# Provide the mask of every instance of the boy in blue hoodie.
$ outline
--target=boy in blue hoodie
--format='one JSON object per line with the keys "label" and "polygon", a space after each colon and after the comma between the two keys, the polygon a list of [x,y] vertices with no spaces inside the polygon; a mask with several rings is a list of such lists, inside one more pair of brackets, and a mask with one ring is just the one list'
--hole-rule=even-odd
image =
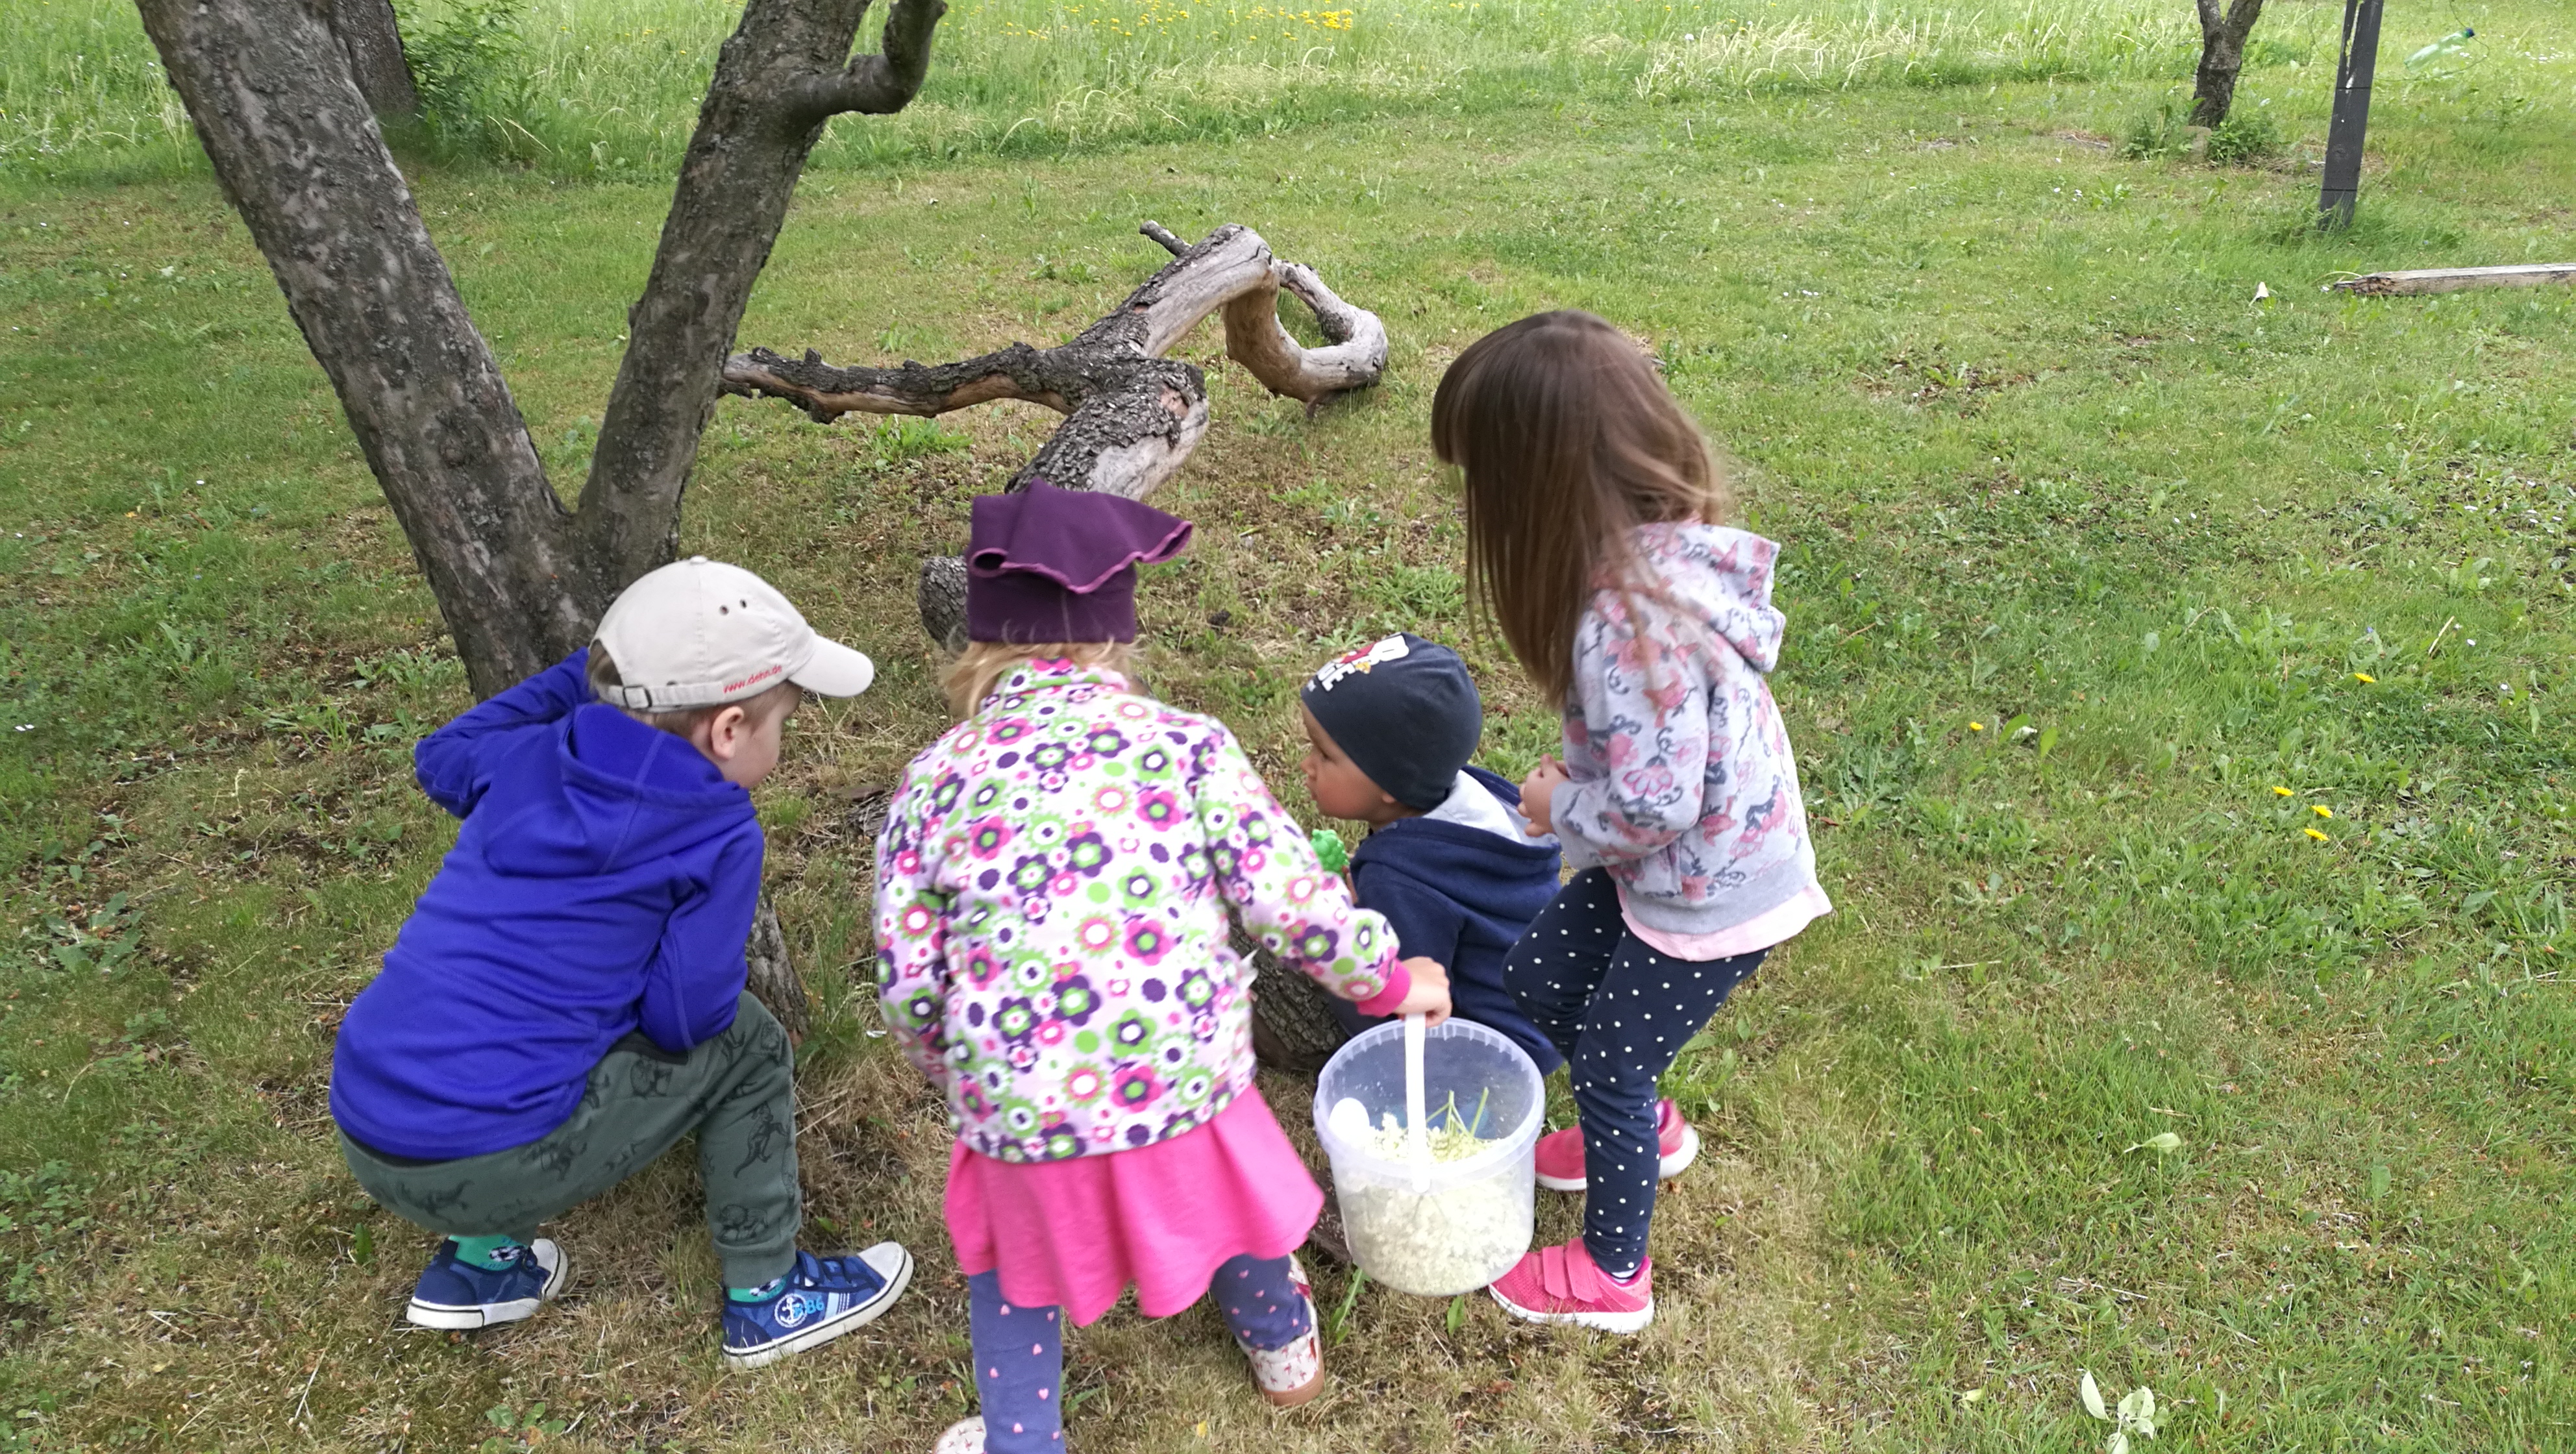
{"label": "boy in blue hoodie", "polygon": [[563,1289],[570,1264],[535,1227],[631,1178],[687,1133],[697,1135],[708,1218],[727,1290],[721,1319],[727,1361],[754,1367],[837,1337],[882,1313],[909,1283],[911,1258],[891,1241],[845,1257],[799,1252],[791,1045],[778,1021],[746,991],[745,945],[758,903],[764,842],[748,793],[777,763],[783,726],[804,691],[856,696],[873,677],[867,657],[815,634],[786,598],[750,572],[699,557],[665,566],[630,585],[603,617],[591,647],[466,712],[416,747],[416,777],[431,798],[464,820],[456,843],[337,1033],[330,1103],[351,1172],[378,1204],[445,1237],[408,1305],[411,1323],[462,1330],[525,1319]]}
{"label": "boy in blue hoodie", "polygon": [[[1318,670],[1301,690],[1302,719],[1312,749],[1300,766],[1319,809],[1329,816],[1366,823],[1373,831],[1350,856],[1354,900],[1389,919],[1405,956],[1429,956],[1448,972],[1455,1016],[1504,1033],[1522,1047],[1545,1075],[1562,1063],[1561,1055],[1503,988],[1506,952],[1558,891],[1560,855],[1554,839],[1527,836],[1517,789],[1499,775],[1468,765],[1482,734],[1481,701],[1457,653],[1404,632],[1346,654]],[[1372,1022],[1336,999],[1331,1010],[1353,1034]]]}

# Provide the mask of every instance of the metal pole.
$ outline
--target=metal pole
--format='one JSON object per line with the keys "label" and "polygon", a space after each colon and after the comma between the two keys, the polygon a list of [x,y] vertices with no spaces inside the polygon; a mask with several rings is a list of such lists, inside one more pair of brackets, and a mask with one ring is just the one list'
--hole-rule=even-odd
{"label": "metal pole", "polygon": [[2384,0],[2347,0],[2319,208],[2320,226],[2341,227],[2350,224],[2357,203],[2369,106]]}

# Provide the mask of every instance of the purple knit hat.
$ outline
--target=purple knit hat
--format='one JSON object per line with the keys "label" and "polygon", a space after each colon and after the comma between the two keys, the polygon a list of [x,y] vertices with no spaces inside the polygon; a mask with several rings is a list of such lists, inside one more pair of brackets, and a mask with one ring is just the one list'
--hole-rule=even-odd
{"label": "purple knit hat", "polygon": [[1136,564],[1168,561],[1187,547],[1193,524],[1123,497],[1087,491],[1067,491],[1033,479],[1024,492],[974,497],[967,555],[966,626],[971,641],[1009,643],[1132,641],[1138,633],[1135,606]]}

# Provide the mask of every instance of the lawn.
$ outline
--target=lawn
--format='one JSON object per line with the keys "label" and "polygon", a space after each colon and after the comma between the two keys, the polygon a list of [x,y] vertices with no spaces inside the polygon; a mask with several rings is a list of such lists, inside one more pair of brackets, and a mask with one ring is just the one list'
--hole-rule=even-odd
{"label": "lawn", "polygon": [[[1640,336],[1732,462],[1747,522],[1782,541],[1790,646],[1778,679],[1838,913],[1777,954],[1669,1078],[1711,1145],[1658,1219],[1659,1321],[1633,1341],[1521,1328],[1487,1303],[1410,1300],[1318,1266],[1335,1388],[1305,1411],[1269,1412],[1208,1311],[1153,1325],[1122,1311],[1070,1341],[1068,1442],[1080,1450],[2100,1449],[2077,1387],[2153,1388],[2165,1427],[2153,1450],[2551,1450],[2576,1446],[2571,694],[2576,634],[2576,296],[2562,289],[2359,300],[2320,285],[2369,268],[2569,259],[2576,178],[2576,21],[2547,4],[2392,5],[2361,224],[2310,231],[2338,6],[2276,2],[2238,104],[2273,118],[2284,150],[2241,168],[2117,154],[2189,67],[2187,6],[2027,6],[1961,16],[1754,3],[1585,32],[1572,5],[1359,6],[1308,84],[1273,84],[1253,35],[1119,73],[1124,41],[1023,43],[1075,9],[964,0],[918,116],[834,124],[741,335],[842,360],[939,359],[1077,330],[1158,264],[1135,224],[1248,224],[1390,325],[1387,382],[1309,418],[1226,363],[1212,324],[1180,350],[1209,371],[1214,427],[1158,503],[1201,522],[1197,548],[1145,590],[1151,686],[1232,724],[1297,811],[1295,684],[1333,650],[1401,625],[1464,645],[1489,697],[1488,763],[1516,772],[1553,741],[1554,720],[1462,615],[1458,520],[1425,427],[1440,368],[1480,331],[1546,306],[1591,307]],[[850,812],[940,727],[935,655],[912,622],[912,561],[962,540],[968,496],[1026,457],[1052,417],[1014,404],[902,426],[814,425],[778,403],[725,400],[708,435],[682,546],[758,568],[883,669],[866,698],[801,712],[761,804],[786,928],[823,1012],[803,1055],[803,1157],[815,1244],[901,1238],[924,1259],[915,1292],[865,1334],[753,1376],[722,1372],[693,1169],[681,1156],[554,1229],[581,1269],[569,1299],[527,1325],[469,1337],[407,1333],[398,1314],[428,1239],[370,1205],[341,1168],[324,1107],[331,1036],[453,832],[409,782],[409,743],[468,699],[426,590],[264,268],[180,132],[155,134],[130,13],[58,0],[0,17],[13,92],[0,124],[0,1130],[0,1448],[916,1450],[962,1413],[963,1298],[936,1214],[946,1144],[940,1112],[881,1038],[867,981],[869,849]],[[659,223],[688,104],[654,15],[711,33],[723,7],[587,8],[596,101],[530,154],[454,131],[413,140],[421,203],[558,479],[584,461]],[[1795,29],[1854,49],[1807,71],[1727,60],[1728,36]],[[2465,22],[2483,43],[2471,70],[2406,72],[2404,54]],[[1087,85],[1126,121],[1069,129],[1049,106]]]}

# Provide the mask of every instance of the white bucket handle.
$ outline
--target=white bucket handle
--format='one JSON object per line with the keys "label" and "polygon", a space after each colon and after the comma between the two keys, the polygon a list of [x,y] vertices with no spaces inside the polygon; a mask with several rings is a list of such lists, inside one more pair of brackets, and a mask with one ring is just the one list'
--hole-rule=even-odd
{"label": "white bucket handle", "polygon": [[1426,1094],[1424,1062],[1427,1031],[1427,1016],[1421,1012],[1405,1016],[1404,1026],[1408,1157],[1414,1168],[1414,1189],[1417,1194],[1427,1194],[1430,1188],[1425,1102]]}

